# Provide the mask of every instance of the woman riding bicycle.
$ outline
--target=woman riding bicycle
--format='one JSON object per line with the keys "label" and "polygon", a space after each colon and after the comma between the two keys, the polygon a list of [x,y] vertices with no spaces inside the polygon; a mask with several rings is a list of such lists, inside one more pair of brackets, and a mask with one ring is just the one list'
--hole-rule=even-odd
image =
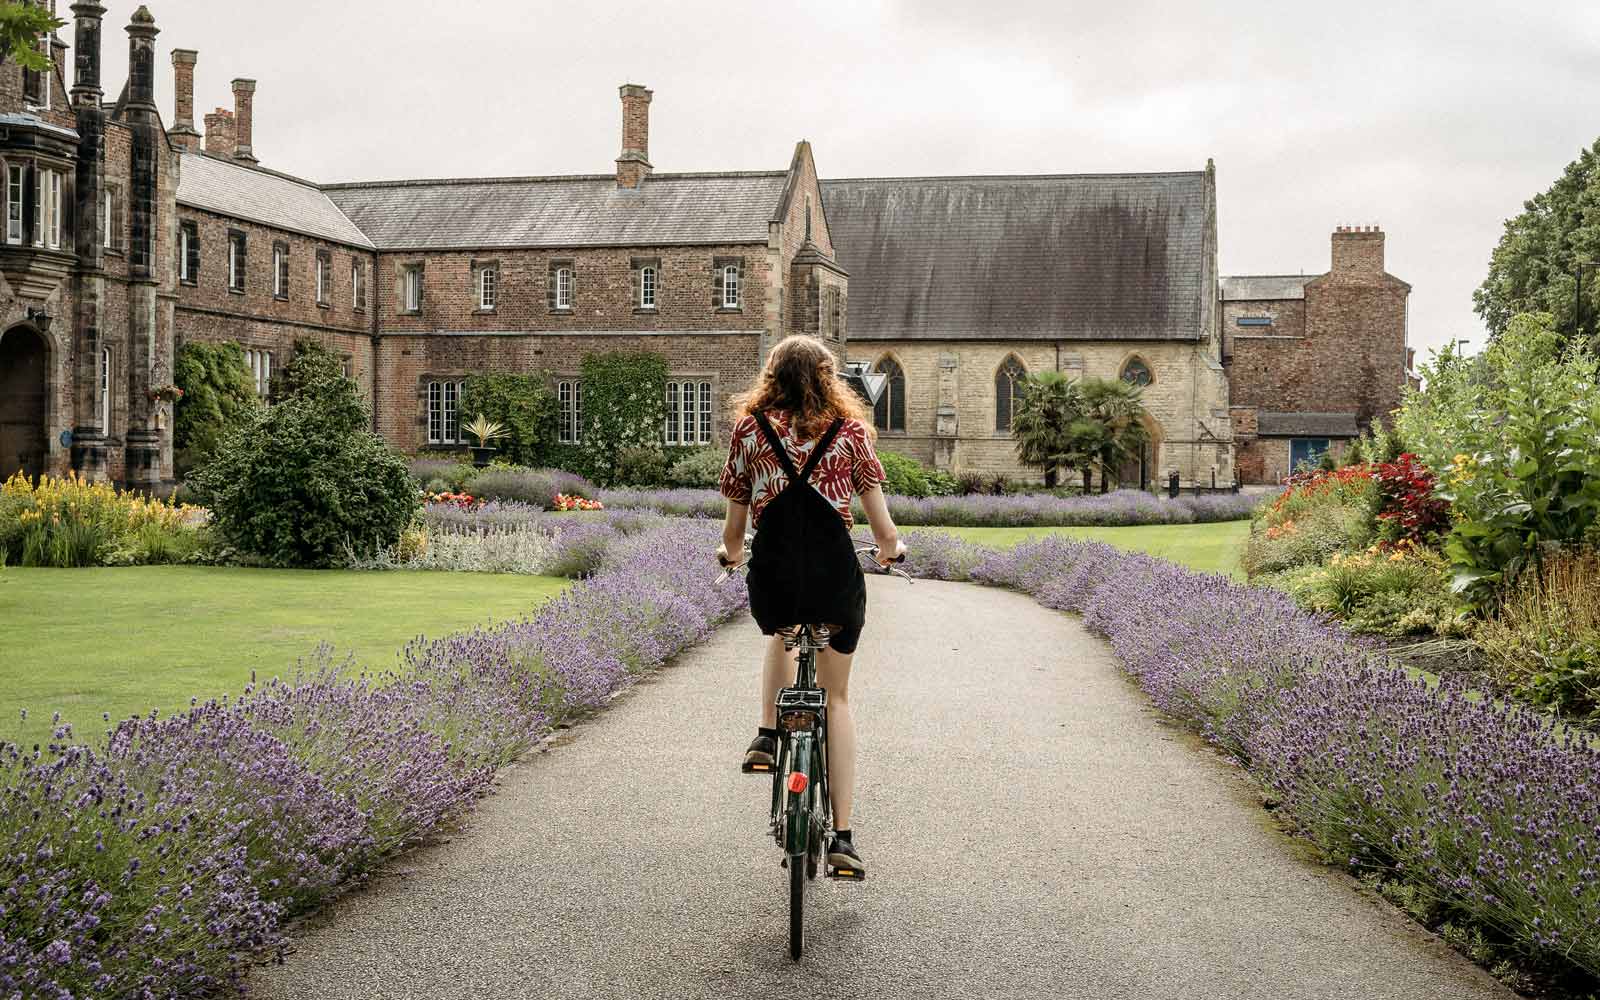
{"label": "woman riding bicycle", "polygon": [[[852,494],[860,496],[879,551],[877,558],[885,566],[905,553],[881,490],[884,473],[873,446],[875,435],[866,406],[837,374],[835,358],[827,346],[815,338],[796,335],[775,345],[751,388],[732,400],[736,421],[719,490],[729,500],[718,558],[726,564],[743,552],[747,521],[753,516],[757,534],[749,572],[752,612],[767,638],[763,673],[761,722],[744,762],[774,766],[778,739],[775,705],[778,693],[794,676],[794,659],[775,630],[790,625],[824,624],[832,627],[827,646],[817,657],[818,682],[828,693],[828,768],[835,836],[829,847],[829,865],[866,872],[850,829],[857,744],[847,688],[853,657],[865,617],[864,581],[850,536]],[[790,491],[791,476],[785,469],[810,471],[801,489]],[[837,516],[818,514],[817,494]],[[761,534],[762,517],[771,508],[767,537]],[[773,558],[775,552],[796,554],[791,558]],[[784,531],[797,537],[774,538]],[[816,620],[786,620],[803,615]]]}

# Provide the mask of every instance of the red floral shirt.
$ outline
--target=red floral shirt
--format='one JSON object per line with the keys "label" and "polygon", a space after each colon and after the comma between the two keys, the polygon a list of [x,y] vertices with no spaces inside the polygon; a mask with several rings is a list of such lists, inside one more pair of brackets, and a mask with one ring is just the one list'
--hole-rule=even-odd
{"label": "red floral shirt", "polygon": [[[788,478],[754,416],[746,415],[734,425],[728,459],[720,478],[720,493],[735,502],[752,506],[752,525],[758,522],[763,508],[788,486]],[[834,506],[849,527],[854,525],[851,509],[852,494],[864,494],[883,482],[885,476],[866,426],[858,420],[846,419],[809,481]],[[785,415],[774,411],[765,414],[798,472],[802,469],[818,441],[797,441]]]}

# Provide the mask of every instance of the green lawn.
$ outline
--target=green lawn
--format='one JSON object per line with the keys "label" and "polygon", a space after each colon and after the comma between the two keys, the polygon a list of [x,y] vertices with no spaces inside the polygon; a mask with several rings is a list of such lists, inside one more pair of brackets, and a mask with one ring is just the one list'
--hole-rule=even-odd
{"label": "green lawn", "polygon": [[1102,541],[1124,549],[1143,551],[1184,564],[1201,571],[1225,574],[1243,580],[1240,563],[1251,522],[1247,520],[1215,523],[1121,527],[991,528],[958,527],[931,529],[951,532],[985,545],[1007,548],[1025,539],[1050,534]]}
{"label": "green lawn", "polygon": [[[102,731],[101,712],[110,712],[113,719],[159,707],[165,713],[187,705],[191,697],[207,698],[239,692],[254,669],[262,679],[293,673],[297,659],[310,657],[322,641],[332,644],[340,658],[352,653],[363,667],[384,668],[395,664],[398,651],[418,634],[433,637],[486,622],[521,617],[568,584],[556,578],[460,573],[315,571],[160,566],[61,570],[12,568],[0,570],[0,740],[32,742],[47,736],[50,714],[58,709],[83,738]],[[19,729],[20,709],[28,709],[30,723]]]}

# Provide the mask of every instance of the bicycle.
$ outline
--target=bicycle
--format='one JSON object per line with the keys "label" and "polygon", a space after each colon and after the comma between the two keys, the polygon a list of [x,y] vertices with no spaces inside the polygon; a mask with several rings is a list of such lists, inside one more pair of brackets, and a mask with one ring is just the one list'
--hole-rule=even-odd
{"label": "bicycle", "polygon": [[[806,884],[816,878],[831,821],[827,779],[827,691],[816,684],[816,653],[827,647],[831,632],[827,624],[793,625],[777,630],[787,650],[798,650],[795,684],[779,691],[776,705],[780,747],[774,765],[745,763],[741,769],[746,773],[773,773],[770,833],[785,854],[781,864],[789,874],[789,950],[792,959],[798,961],[803,951],[804,935],[803,907]],[[829,866],[826,872],[828,879],[863,881],[865,872]],[[725,567],[717,582],[729,580],[747,565],[744,561]],[[895,567],[884,567],[876,572],[896,575],[910,582],[910,575]],[[876,544],[856,547],[857,556],[879,554]]]}

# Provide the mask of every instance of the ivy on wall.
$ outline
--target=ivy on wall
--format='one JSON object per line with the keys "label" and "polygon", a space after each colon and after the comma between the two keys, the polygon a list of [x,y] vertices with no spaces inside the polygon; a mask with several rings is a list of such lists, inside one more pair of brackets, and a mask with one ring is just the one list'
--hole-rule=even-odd
{"label": "ivy on wall", "polygon": [[559,464],[561,456],[556,453],[557,429],[557,402],[549,387],[549,376],[506,373],[472,375],[467,379],[460,406],[463,424],[479,414],[506,427],[506,436],[494,443],[503,458],[524,465],[536,467]]}
{"label": "ivy on wall", "polygon": [[184,393],[175,405],[174,426],[174,447],[178,475],[184,476],[210,459],[221,439],[232,429],[249,421],[259,405],[254,385],[241,348],[236,343],[210,343],[190,341],[178,351],[174,363],[174,381]]}
{"label": "ivy on wall", "polygon": [[582,430],[580,450],[584,460],[584,472],[606,485],[618,481],[619,459],[626,449],[661,449],[665,416],[665,386],[669,369],[664,355],[648,352],[611,352],[585,355],[582,364]]}

